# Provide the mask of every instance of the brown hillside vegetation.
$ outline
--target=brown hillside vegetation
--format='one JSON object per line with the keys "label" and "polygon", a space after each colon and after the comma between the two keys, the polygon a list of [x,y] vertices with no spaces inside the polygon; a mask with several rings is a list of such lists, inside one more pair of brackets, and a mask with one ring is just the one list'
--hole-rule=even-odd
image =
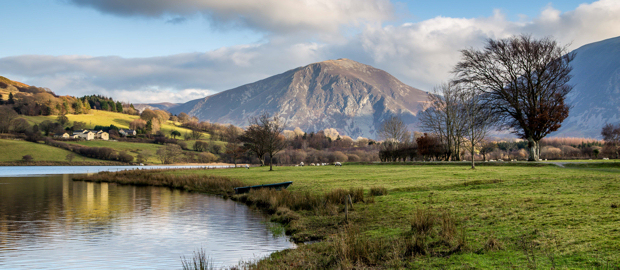
{"label": "brown hillside vegetation", "polygon": [[[20,82],[14,81],[2,76],[0,76],[0,88],[7,88],[8,85],[11,85],[17,87],[29,87],[29,85]],[[4,85],[5,83],[6,85],[6,86]]]}

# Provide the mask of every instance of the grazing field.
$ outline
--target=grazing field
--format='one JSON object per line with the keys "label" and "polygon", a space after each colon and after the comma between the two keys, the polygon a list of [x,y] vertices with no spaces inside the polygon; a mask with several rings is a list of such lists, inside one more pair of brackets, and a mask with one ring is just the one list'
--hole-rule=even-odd
{"label": "grazing field", "polygon": [[[520,269],[563,269],[586,268],[617,269],[620,265],[620,162],[573,164],[563,168],[545,163],[481,164],[473,171],[467,163],[454,163],[447,165],[400,164],[388,165],[383,164],[312,167],[276,167],[272,173],[266,168],[211,170],[186,170],[166,171],[165,174],[180,178],[207,175],[239,180],[249,185],[293,181],[287,192],[254,192],[233,198],[269,211],[273,220],[284,223],[288,232],[297,241],[318,239],[322,241],[275,254],[251,266],[260,269],[301,268],[319,269],[328,268],[363,268]],[[354,202],[346,223],[344,205],[338,203],[343,194],[351,194]]]}
{"label": "grazing field", "polygon": [[[10,162],[21,161],[24,155],[31,155],[34,162],[47,161],[66,161],[66,155],[72,152],[66,150],[47,145],[40,143],[36,143],[19,140],[12,140],[0,139],[0,148],[3,154],[0,154],[0,162]],[[74,161],[93,161],[101,162],[101,160],[89,158],[83,158],[82,156],[76,155]]]}
{"label": "grazing field", "polygon": [[[78,121],[86,123],[86,128],[93,128],[98,125],[105,126],[114,125],[120,128],[129,128],[129,124],[134,120],[139,118],[139,116],[99,110],[91,110],[89,114],[77,114],[79,115],[68,114],[67,117],[71,122]],[[191,130],[184,128],[175,126],[172,121],[168,121],[161,126],[161,131],[169,137],[171,130],[176,130],[183,134],[187,132],[191,132]],[[30,122],[38,124],[46,120],[55,121],[58,116],[22,116]],[[207,133],[203,133],[203,138],[208,139],[210,135]]]}
{"label": "grazing field", "polygon": [[[137,155],[142,151],[146,150],[150,152],[150,156],[147,161],[147,163],[156,164],[161,164],[161,160],[158,159],[156,155],[156,151],[165,146],[151,143],[141,143],[123,142],[113,141],[93,140],[91,141],[67,141],[67,143],[72,144],[77,144],[92,147],[106,147],[114,149],[118,151],[125,151],[136,158]],[[134,158],[134,163],[136,160]]]}

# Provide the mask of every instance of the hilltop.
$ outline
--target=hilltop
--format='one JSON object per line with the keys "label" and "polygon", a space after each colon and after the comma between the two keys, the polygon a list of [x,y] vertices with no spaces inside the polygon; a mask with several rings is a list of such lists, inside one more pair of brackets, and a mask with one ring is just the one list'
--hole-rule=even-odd
{"label": "hilltop", "polygon": [[271,77],[173,107],[170,111],[176,114],[184,112],[203,120],[221,123],[229,123],[239,126],[246,126],[248,118],[266,112],[279,115],[286,119],[288,128],[298,127],[307,132],[314,132],[328,128],[334,128],[340,132],[354,138],[358,136],[376,138],[378,129],[383,120],[393,115],[399,115],[406,124],[413,126],[416,121],[417,114],[423,107],[427,99],[427,93],[403,83],[385,71],[347,59],[340,59],[320,62],[293,69]]}

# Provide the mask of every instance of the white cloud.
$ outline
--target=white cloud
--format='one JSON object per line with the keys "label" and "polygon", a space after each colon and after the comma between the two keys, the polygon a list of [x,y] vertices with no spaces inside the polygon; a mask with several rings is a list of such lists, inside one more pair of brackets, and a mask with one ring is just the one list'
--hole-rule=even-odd
{"label": "white cloud", "polygon": [[216,26],[225,27],[245,27],[261,31],[274,32],[324,31],[337,32],[341,26],[355,26],[367,22],[375,22],[390,19],[393,15],[393,7],[389,0],[340,0],[336,1],[326,0],[190,0],[177,0],[173,1],[157,0],[69,0],[67,1],[79,6],[93,8],[102,12],[122,16],[139,16],[156,18],[170,16],[190,16],[198,13],[208,17]]}
{"label": "white cloud", "polygon": [[523,33],[539,37],[552,36],[562,44],[571,44],[570,49],[575,49],[585,44],[613,37],[620,36],[620,1],[612,0],[602,0],[591,4],[582,4],[574,11],[562,13],[548,5],[537,18],[527,21],[509,22],[500,11],[495,11],[493,16],[485,18],[456,18],[438,17],[417,23],[409,23],[398,26],[368,27],[364,30],[360,37],[364,52],[372,56],[372,64],[389,72],[410,85],[428,90],[441,82],[449,79],[451,69],[460,59],[460,49],[480,48],[488,38],[499,39]]}
{"label": "white cloud", "polygon": [[478,18],[460,18],[438,17],[420,22],[397,25],[379,26],[375,24],[366,24],[359,28],[359,34],[332,42],[304,41],[292,41],[283,36],[274,35],[267,43],[233,46],[203,53],[191,53],[149,58],[96,57],[84,56],[49,56],[31,55],[0,58],[0,73],[10,78],[23,78],[25,83],[48,87],[60,94],[82,95],[87,94],[117,94],[131,102],[158,101],[185,101],[212,93],[208,90],[186,91],[190,89],[208,89],[217,92],[259,80],[309,63],[344,57],[383,69],[409,85],[426,90],[450,78],[450,71],[460,58],[459,50],[482,46],[487,38],[503,38],[522,33],[529,33],[536,37],[553,36],[563,44],[572,43],[571,49],[575,49],[581,45],[620,35],[620,1],[602,0],[591,4],[583,4],[573,11],[562,13],[548,6],[535,18],[509,22],[500,11],[495,11],[493,16]]}
{"label": "white cloud", "polygon": [[201,98],[216,93],[207,89],[184,89],[179,91],[156,89],[145,89],[140,91],[130,90],[119,90],[105,91],[105,95],[113,97],[116,100],[135,103],[159,103],[163,102],[182,103],[191,100]]}

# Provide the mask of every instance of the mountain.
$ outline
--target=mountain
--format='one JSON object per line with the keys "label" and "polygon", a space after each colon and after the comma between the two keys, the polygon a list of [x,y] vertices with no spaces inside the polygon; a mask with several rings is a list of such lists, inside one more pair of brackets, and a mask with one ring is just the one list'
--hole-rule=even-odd
{"label": "mountain", "polygon": [[155,103],[145,104],[147,103],[141,104],[134,104],[134,108],[139,111],[141,112],[146,109],[157,110],[165,110],[169,111],[180,104],[176,103],[162,102],[164,103]]}
{"label": "mountain", "polygon": [[427,92],[406,85],[385,71],[347,59],[325,61],[290,70],[278,75],[199,99],[190,101],[170,109],[173,114],[184,112],[201,120],[247,126],[249,117],[256,116],[264,112],[277,114],[286,119],[288,129],[298,127],[307,132],[319,131],[328,128],[335,128],[341,133],[355,138],[359,136],[376,138],[378,129],[383,120],[393,115],[401,116],[404,122],[411,126],[415,125],[417,113],[423,108],[428,96]]}
{"label": "mountain", "polygon": [[565,120],[560,129],[551,135],[557,137],[586,137],[599,138],[602,127],[607,123],[620,123],[620,37],[609,39],[585,45],[575,50],[576,56],[572,63],[573,69],[570,74],[574,76],[569,82],[575,86],[566,99],[573,106],[569,113],[569,117]]}

